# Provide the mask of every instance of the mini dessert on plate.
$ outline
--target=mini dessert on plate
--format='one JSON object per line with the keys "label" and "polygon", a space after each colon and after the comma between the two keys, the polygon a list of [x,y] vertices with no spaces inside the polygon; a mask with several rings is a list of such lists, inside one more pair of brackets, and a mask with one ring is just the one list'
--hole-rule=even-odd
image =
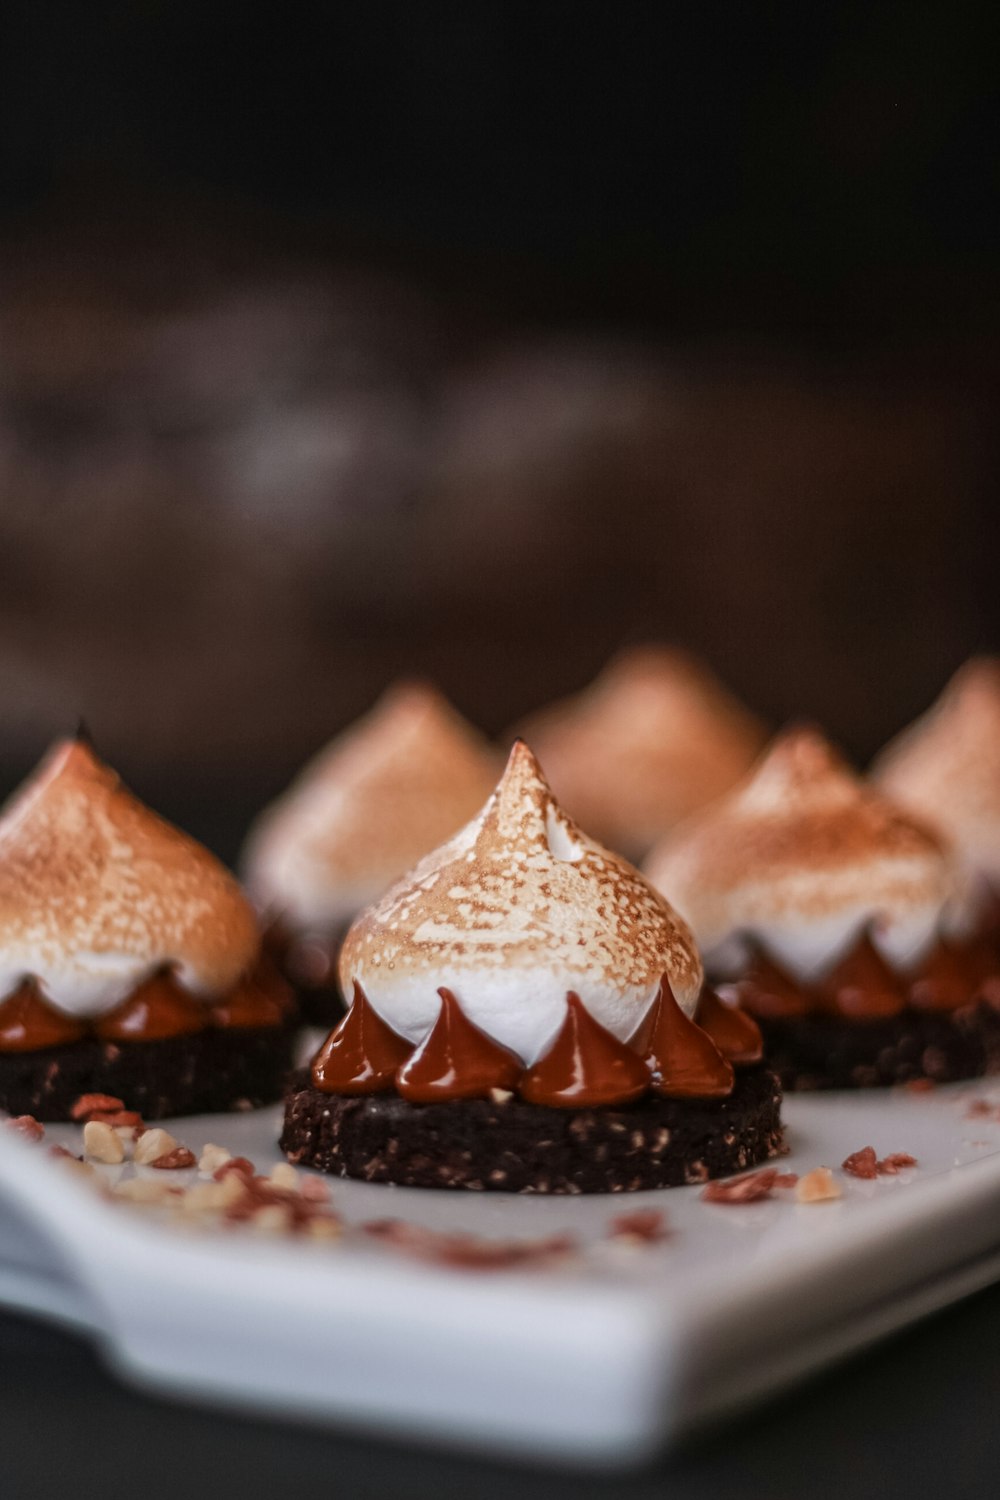
{"label": "mini dessert on plate", "polygon": [[886,747],[873,764],[873,777],[889,796],[930,823],[949,838],[970,881],[969,897],[977,925],[1000,957],[1000,658],[973,658],[958,671],[932,708]]}
{"label": "mini dessert on plate", "polygon": [[209,852],[142,805],[81,738],[59,743],[0,813],[0,1109],[46,1120],[68,1119],[72,1105],[84,1092],[111,1095],[150,1118],[249,1107],[278,1098],[291,1062],[293,1004],[290,990],[261,955],[260,935],[252,909],[234,879]]}
{"label": "mini dessert on plate", "polygon": [[288,1090],[282,1145],[291,1160],[342,1175],[419,1186],[545,1193],[613,1192],[703,1181],[757,1163],[781,1149],[780,1088],[760,1059],[760,1035],[752,1021],[703,991],[702,963],[687,926],[633,867],[589,838],[558,806],[531,751],[518,741],[497,787],[477,816],[358,917],[341,948],[340,981],[354,995],[351,1010]]}
{"label": "mini dessert on plate", "polygon": [[979,946],[971,941],[961,879],[948,849],[933,832],[856,776],[818,732],[795,727],[777,738],[752,775],[719,802],[691,820],[651,854],[646,871],[691,923],[713,977],[728,981],[724,994],[755,1016],[764,1035],[765,1054],[789,1089],[873,1086],[928,1078],[940,1082],[987,1073],[1000,1065],[1000,1014],[987,1000],[990,982]]}
{"label": "mini dessert on plate", "polygon": [[536,749],[557,796],[573,817],[602,841],[636,859],[679,820],[729,789],[748,769],[766,741],[764,728],[699,662],[676,648],[646,645],[620,653],[587,690],[541,711],[524,725],[524,736]]}
{"label": "mini dessert on plate", "polygon": [[408,681],[391,687],[366,716],[338,737],[305,767],[288,791],[260,816],[248,837],[241,862],[247,885],[270,925],[269,940],[281,968],[296,989],[306,1017],[320,1024],[336,1019],[344,1010],[335,970],[340,943],[356,913],[429,850],[460,828],[483,802],[495,780],[498,760],[490,746],[430,685]]}

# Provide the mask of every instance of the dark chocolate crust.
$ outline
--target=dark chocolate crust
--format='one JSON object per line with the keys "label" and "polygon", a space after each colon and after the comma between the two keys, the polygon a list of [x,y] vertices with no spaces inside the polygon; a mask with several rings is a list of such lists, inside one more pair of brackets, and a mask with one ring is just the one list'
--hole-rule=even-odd
{"label": "dark chocolate crust", "polygon": [[977,1077],[1000,1070],[1000,1012],[985,1001],[950,1012],[920,1012],[909,1008],[896,1017],[865,1021],[844,1019],[824,1012],[777,1019],[756,1018],[762,1031],[767,1061],[779,1075],[786,1092],[887,1086],[928,1078],[937,1084]]}
{"label": "dark chocolate crust", "polygon": [[105,1093],[121,1099],[125,1106],[150,1120],[179,1115],[250,1109],[279,1099],[291,1068],[295,1025],[289,1023],[281,1027],[209,1029],[190,1035],[159,1040],[113,1043],[90,1037],[68,1045],[27,1052],[0,1054],[0,1108],[13,1115],[30,1114],[42,1121],[67,1120],[74,1101],[87,1092]]}
{"label": "dark chocolate crust", "polygon": [[775,1075],[763,1065],[739,1070],[733,1094],[723,1100],[670,1100],[649,1096],[626,1106],[565,1110],[528,1104],[513,1096],[497,1103],[487,1099],[461,1100],[425,1105],[411,1104],[394,1093],[351,1097],[323,1093],[314,1088],[306,1072],[296,1073],[287,1096],[281,1145],[290,1160],[339,1176],[411,1186],[551,1194],[617,1192],[685,1185],[737,1172],[777,1154],[782,1149],[781,1090]]}

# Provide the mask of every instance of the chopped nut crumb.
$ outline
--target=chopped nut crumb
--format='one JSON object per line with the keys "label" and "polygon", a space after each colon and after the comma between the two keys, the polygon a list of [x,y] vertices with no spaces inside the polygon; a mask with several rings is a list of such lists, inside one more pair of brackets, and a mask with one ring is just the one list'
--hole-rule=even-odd
{"label": "chopped nut crumb", "polygon": [[177,1189],[166,1182],[148,1178],[128,1178],[116,1184],[113,1190],[115,1195],[138,1204],[160,1204],[177,1194]]}
{"label": "chopped nut crumb", "polygon": [[273,1186],[290,1191],[298,1192],[300,1185],[299,1174],[290,1163],[283,1162],[275,1165],[270,1174],[268,1179]]}
{"label": "chopped nut crumb", "polygon": [[10,1118],[4,1121],[5,1127],[12,1132],[21,1136],[28,1141],[35,1142],[41,1141],[45,1134],[44,1126],[33,1116],[29,1114],[24,1114],[19,1116]]}
{"label": "chopped nut crumb", "polygon": [[840,1186],[834,1179],[830,1168],[820,1166],[801,1177],[796,1187],[796,1198],[803,1203],[811,1203],[839,1199],[842,1195]]}
{"label": "chopped nut crumb", "polygon": [[300,1188],[301,1196],[308,1201],[316,1203],[327,1203],[330,1198],[330,1190],[327,1184],[319,1177],[311,1176],[305,1176],[302,1180]]}
{"label": "chopped nut crumb", "polygon": [[316,1214],[305,1224],[305,1232],[312,1238],[327,1240],[339,1239],[343,1233],[343,1227],[340,1221],[330,1214]]}
{"label": "chopped nut crumb", "polygon": [[120,1164],[124,1159],[124,1147],[116,1132],[110,1125],[90,1119],[83,1127],[83,1140],[85,1155],[92,1160],[106,1164]]}
{"label": "chopped nut crumb", "polygon": [[134,1159],[138,1165],[148,1165],[170,1152],[179,1144],[168,1131],[158,1127],[144,1131],[135,1146]]}
{"label": "chopped nut crumb", "polygon": [[513,1091],[494,1087],[489,1090],[489,1098],[493,1103],[498,1105],[508,1103],[513,1097]]}
{"label": "chopped nut crumb", "polygon": [[253,1179],[255,1172],[254,1164],[245,1157],[237,1156],[229,1159],[216,1168],[212,1175],[217,1180],[221,1180],[226,1176],[234,1174],[247,1180]]}
{"label": "chopped nut crumb", "polygon": [[703,1201],[721,1204],[742,1204],[760,1201],[769,1197],[777,1184],[779,1175],[792,1175],[778,1173],[777,1169],[767,1168],[728,1180],[710,1182],[702,1192],[701,1197]]}
{"label": "chopped nut crumb", "polygon": [[204,1147],[198,1162],[199,1171],[207,1175],[213,1175],[219,1167],[231,1160],[231,1152],[225,1147],[208,1142]]}
{"label": "chopped nut crumb", "polygon": [[157,1157],[149,1163],[151,1167],[162,1170],[187,1169],[196,1166],[196,1158],[190,1149],[182,1145],[176,1145],[172,1149]]}
{"label": "chopped nut crumb", "polygon": [[647,1209],[619,1215],[611,1220],[607,1233],[608,1238],[650,1243],[659,1242],[669,1238],[670,1232],[667,1226],[665,1214],[661,1210]]}
{"label": "chopped nut crumb", "polygon": [[875,1178],[878,1173],[878,1165],[875,1150],[870,1145],[862,1148],[850,1154],[842,1163],[842,1167],[845,1172],[860,1179],[870,1180]]}
{"label": "chopped nut crumb", "polygon": [[116,1112],[124,1109],[124,1102],[116,1097],[101,1093],[88,1093],[79,1096],[70,1109],[70,1118],[74,1121],[86,1121],[96,1112]]}
{"label": "chopped nut crumb", "polygon": [[879,1175],[897,1175],[899,1171],[917,1166],[917,1159],[908,1153],[898,1152],[888,1155],[877,1163],[877,1168]]}
{"label": "chopped nut crumb", "polygon": [[289,1208],[281,1204],[270,1204],[258,1209],[252,1218],[252,1227],[259,1232],[276,1233],[286,1232],[291,1226],[292,1218]]}

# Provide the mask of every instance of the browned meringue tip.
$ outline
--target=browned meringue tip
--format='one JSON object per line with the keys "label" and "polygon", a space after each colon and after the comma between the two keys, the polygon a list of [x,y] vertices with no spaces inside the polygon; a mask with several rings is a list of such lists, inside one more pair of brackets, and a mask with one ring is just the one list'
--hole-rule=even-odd
{"label": "browned meringue tip", "polygon": [[234,877],[206,848],[144,805],[82,738],[56,740],[35,770],[0,809],[0,952],[30,951],[38,957],[44,978],[53,966],[64,968],[74,955],[119,955],[177,960],[200,978],[207,993],[232,982],[249,966],[259,946],[259,931],[253,911]]}
{"label": "browned meringue tip", "polygon": [[684,817],[728,790],[748,769],[767,739],[764,726],[693,654],[673,645],[643,644],[619,651],[589,686],[534,713],[518,727],[540,755],[560,803],[589,831],[609,845],[636,855]]}

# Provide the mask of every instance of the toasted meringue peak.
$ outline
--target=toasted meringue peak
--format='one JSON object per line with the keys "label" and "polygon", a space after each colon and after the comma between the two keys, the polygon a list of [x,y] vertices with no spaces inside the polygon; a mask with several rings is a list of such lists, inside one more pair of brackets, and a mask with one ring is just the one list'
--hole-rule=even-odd
{"label": "toasted meringue peak", "polygon": [[927,819],[950,838],[967,870],[986,877],[994,887],[1000,886],[1000,658],[979,657],[961,667],[932,708],[896,738],[883,751],[873,764],[873,777],[897,801]]}
{"label": "toasted meringue peak", "polygon": [[763,726],[698,661],[676,648],[650,645],[627,650],[614,659],[589,688],[540,712],[525,725],[524,732],[537,749],[561,802],[587,827],[613,847],[638,854],[687,815],[722,794],[747,772],[766,740]]}
{"label": "toasted meringue peak", "polygon": [[144,807],[80,737],[57,744],[32,776],[0,811],[0,995],[9,994],[26,976],[37,979],[46,998],[69,1015],[94,1017],[109,1011],[161,966],[173,965],[183,985],[210,998],[230,988],[253,961],[260,939],[253,912],[234,879],[206,849]]}
{"label": "toasted meringue peak", "polygon": [[867,926],[887,961],[905,968],[927,949],[941,926],[953,920],[959,885],[951,862],[939,839],[862,780],[815,729],[795,726],[778,737],[749,778],[658,846],[647,861],[646,873],[690,921],[709,965],[724,971],[738,967],[745,957],[744,937],[756,938],[797,974],[806,978],[824,970]]}
{"label": "toasted meringue peak", "polygon": [[567,992],[573,990],[600,1023],[624,1041],[633,1033],[654,998],[664,972],[684,1009],[694,1012],[704,975],[689,929],[634,868],[584,834],[556,802],[532,752],[518,740],[501,779],[479,814],[452,838],[421,861],[357,919],[345,940],[339,964],[342,984],[361,983],[374,1006],[392,1027],[419,1042],[438,1016],[438,987],[451,989],[469,1020],[531,1064],[558,1030],[565,1017]]}
{"label": "toasted meringue peak", "polygon": [[350,918],[431,849],[460,828],[481,806],[497,778],[498,758],[486,740],[454,710],[436,689],[421,682],[400,682],[389,689],[367,715],[334,740],[306,766],[286,793],[261,815],[248,837],[243,863],[248,885],[260,905],[282,915],[294,927],[327,932]]}

